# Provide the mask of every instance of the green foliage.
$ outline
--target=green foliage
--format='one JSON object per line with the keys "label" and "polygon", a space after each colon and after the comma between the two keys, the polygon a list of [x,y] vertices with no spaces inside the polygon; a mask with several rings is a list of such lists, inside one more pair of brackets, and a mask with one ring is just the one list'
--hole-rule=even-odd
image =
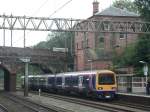
{"label": "green foliage", "polygon": [[[143,64],[139,63],[139,61],[142,61],[140,60],[147,62],[147,63],[149,67],[150,61],[150,34],[142,34],[144,35],[139,35],[139,37],[137,41],[134,45],[130,46],[127,47],[121,55],[117,56],[117,54],[114,55],[114,65],[117,66],[121,67],[128,66],[133,66],[134,68],[134,72],[138,75],[143,75],[143,69],[142,71]],[[150,1],[148,0],[135,0],[135,5],[137,5],[136,7],[138,8],[138,12],[140,13],[142,18],[144,19],[142,20],[150,21]],[[122,1],[126,1],[124,0],[120,0],[120,2]],[[150,74],[150,69],[149,72]],[[123,2],[122,4],[124,4]]]}
{"label": "green foliage", "polygon": [[150,0],[135,0],[135,3],[138,8],[139,12],[144,20],[149,21],[150,21]]}
{"label": "green foliage", "polygon": [[[73,69],[74,56],[73,58],[74,47],[73,47],[74,45],[74,33],[72,32],[53,32],[52,34],[48,34],[47,39],[47,41],[45,42],[41,42],[35,46],[33,47],[35,48],[39,48],[50,49],[52,51],[54,47],[59,48],[68,48],[67,58],[66,62],[67,60],[68,68],[69,72],[72,68]],[[64,63],[60,60],[61,61],[56,63],[60,63],[60,67],[61,65],[64,66]]]}
{"label": "green foliage", "polygon": [[[138,61],[142,60],[146,62],[147,62],[148,66],[150,65],[150,34],[143,34],[142,36],[141,34],[137,45],[136,56],[139,56],[137,57],[136,57],[136,61]],[[150,0],[135,0],[135,4],[137,5],[139,12],[143,20],[148,21],[150,21]],[[137,68],[139,67],[137,63],[136,68]],[[149,73],[150,75],[150,71],[149,69]]]}
{"label": "green foliage", "polygon": [[40,48],[51,49],[52,51],[53,47],[62,48],[68,48],[70,52],[71,51],[73,50],[72,46],[74,45],[72,45],[74,42],[74,33],[70,32],[64,32],[66,33],[62,32],[64,33],[60,32],[53,32],[52,34],[48,34],[47,39],[47,41],[38,43],[35,47],[34,45],[34,48]]}
{"label": "green foliage", "polygon": [[114,65],[118,67],[133,66],[134,64],[133,60],[135,55],[134,52],[135,54],[134,50],[135,52],[135,46],[136,45],[132,44],[130,45],[129,45],[126,47],[121,55],[119,55],[116,53],[114,53],[114,56],[113,61]]}
{"label": "green foliage", "polygon": [[[136,50],[135,55],[136,56],[138,57],[135,57],[135,61],[138,62],[141,60],[146,61],[144,62],[150,63],[150,35],[145,35],[147,34],[140,36],[138,42],[136,46]],[[135,64],[135,66],[138,66],[138,64]]]}
{"label": "green foliage", "polygon": [[138,9],[136,5],[134,4],[135,3],[130,0],[117,0],[113,2],[113,6],[121,9],[127,9],[128,11],[138,13]]}
{"label": "green foliage", "polygon": [[41,48],[46,49],[47,48],[46,43],[47,42],[43,41],[39,43],[35,46],[33,47],[36,48]]}
{"label": "green foliage", "polygon": [[143,75],[142,71],[143,72],[142,70],[143,64],[139,63],[139,61],[142,61],[140,60],[147,62],[149,65],[150,61],[150,48],[149,50],[150,44],[150,35],[142,35],[144,36],[139,36],[139,38],[137,42],[137,43],[130,45],[128,45],[128,46],[121,55],[117,55],[117,52],[114,56],[113,62],[115,66],[119,67],[123,67],[132,66],[136,69],[134,69],[136,74],[139,75],[141,75],[141,72]]}

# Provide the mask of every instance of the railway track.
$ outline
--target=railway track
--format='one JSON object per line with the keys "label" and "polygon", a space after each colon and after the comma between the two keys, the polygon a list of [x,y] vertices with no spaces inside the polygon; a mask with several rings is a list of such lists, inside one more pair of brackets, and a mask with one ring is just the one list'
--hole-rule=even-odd
{"label": "railway track", "polygon": [[8,109],[4,106],[1,104],[0,105],[0,112],[8,112]]}
{"label": "railway track", "polygon": [[8,93],[3,96],[7,98],[8,98],[8,99],[13,101],[19,104],[19,105],[23,105],[25,107],[29,109],[33,112],[71,112],[69,111],[61,108],[55,107],[54,106],[52,107],[46,106],[36,102],[34,102],[25,98],[21,97],[20,96]]}
{"label": "railway track", "polygon": [[[41,95],[47,97],[54,98],[56,99],[65,101],[78,104],[91,107],[98,109],[109,111],[114,112],[149,112],[150,110],[150,106],[146,106],[138,104],[132,104],[125,102],[124,102],[120,100],[114,102],[114,101],[107,102],[95,101],[91,101],[91,100],[78,98],[65,96],[58,95],[46,93],[42,93]],[[34,93],[35,95],[35,92]]]}
{"label": "railway track", "polygon": [[113,104],[122,106],[131,107],[129,108],[134,108],[144,110],[150,112],[150,106],[146,105],[138,104],[134,104],[129,102],[119,101],[115,101],[111,103]]}

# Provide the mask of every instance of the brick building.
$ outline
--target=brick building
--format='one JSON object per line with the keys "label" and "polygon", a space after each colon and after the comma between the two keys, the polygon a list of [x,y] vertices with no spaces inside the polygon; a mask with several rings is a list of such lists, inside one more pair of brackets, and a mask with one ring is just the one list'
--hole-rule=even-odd
{"label": "brick building", "polygon": [[[112,66],[112,55],[114,51],[117,51],[117,53],[121,53],[123,51],[124,47],[128,46],[128,45],[133,43],[137,40],[138,34],[120,33],[113,33],[105,32],[107,33],[98,32],[100,33],[88,32],[76,32],[75,35],[75,70],[77,71],[93,69],[104,69],[108,68]],[[111,21],[109,20],[116,21],[114,20],[121,21],[139,21],[140,19],[139,15],[128,11],[113,7],[112,6],[100,12],[99,11],[99,2],[96,1],[98,0],[94,0],[93,5],[93,16],[92,16],[87,19],[102,20],[106,20]],[[108,26],[104,26],[109,29],[109,25]]]}

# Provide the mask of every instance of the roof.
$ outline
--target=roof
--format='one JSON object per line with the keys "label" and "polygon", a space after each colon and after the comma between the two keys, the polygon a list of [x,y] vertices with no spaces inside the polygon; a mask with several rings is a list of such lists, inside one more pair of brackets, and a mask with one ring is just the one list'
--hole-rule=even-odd
{"label": "roof", "polygon": [[108,16],[123,16],[126,17],[124,16],[134,17],[138,17],[140,16],[136,13],[127,11],[128,10],[117,8],[112,6],[106,9],[101,12],[96,13],[95,15]]}

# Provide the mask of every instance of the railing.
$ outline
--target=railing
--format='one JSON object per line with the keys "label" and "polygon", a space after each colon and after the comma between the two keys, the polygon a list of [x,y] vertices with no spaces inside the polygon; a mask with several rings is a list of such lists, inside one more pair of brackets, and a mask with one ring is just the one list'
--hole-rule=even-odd
{"label": "railing", "polygon": [[125,76],[120,76],[122,77],[117,77],[118,87],[118,92],[125,92],[140,93],[146,93],[146,78],[144,77],[133,77],[129,76],[131,77]]}
{"label": "railing", "polygon": [[146,78],[144,77],[132,77],[132,91],[136,93],[145,93],[146,91]]}

